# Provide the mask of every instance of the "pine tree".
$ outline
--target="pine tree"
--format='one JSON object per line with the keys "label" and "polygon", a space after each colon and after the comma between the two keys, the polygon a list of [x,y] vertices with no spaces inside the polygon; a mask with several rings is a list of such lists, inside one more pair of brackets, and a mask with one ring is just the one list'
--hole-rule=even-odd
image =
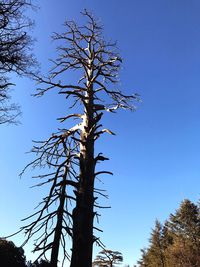
{"label": "pine tree", "polygon": [[123,257],[121,253],[117,251],[107,250],[109,249],[105,249],[100,252],[99,253],[93,263],[93,267],[114,267],[119,264],[123,262]]}
{"label": "pine tree", "polygon": [[168,226],[171,232],[172,232],[176,235],[181,237],[182,236],[186,239],[190,240],[192,242],[194,246],[199,247],[199,242],[200,242],[199,238],[200,234],[200,228],[199,211],[198,206],[193,203],[190,200],[186,199],[181,203],[179,209],[175,212],[174,216],[172,213],[170,216]]}
{"label": "pine tree", "polygon": [[157,220],[156,220],[154,229],[152,230],[151,237],[149,240],[149,247],[148,249],[144,249],[140,252],[142,252],[142,257],[140,261],[138,261],[140,267],[146,266],[151,267],[165,267],[165,259],[164,248],[163,231],[163,227],[159,221]]}
{"label": "pine tree", "polygon": [[200,264],[199,258],[200,254],[200,228],[199,211],[198,206],[193,203],[189,200],[185,199],[181,204],[179,208],[175,213],[176,214],[171,214],[168,223],[168,230],[172,233],[173,239],[173,247],[171,247],[171,255],[174,260],[173,261],[180,264],[180,266],[199,266]]}
{"label": "pine tree", "polygon": [[148,253],[149,255],[149,253],[147,248],[143,248],[145,249],[141,249],[141,258],[142,259],[138,260],[137,264],[138,262],[139,267],[149,267],[150,265],[150,261]]}
{"label": "pine tree", "polygon": [[155,227],[153,230],[151,234],[150,243],[150,248],[149,253],[151,256],[154,263],[154,266],[157,267],[155,266],[165,267],[165,262],[164,251],[162,235],[162,226],[161,224],[157,219],[155,223]]}
{"label": "pine tree", "polygon": [[183,267],[196,267],[200,266],[200,224],[199,207],[190,201],[186,199],[181,204],[179,208],[175,213],[170,215],[169,220],[167,220],[163,226],[157,221],[155,227],[152,232],[148,249],[142,251],[142,259],[138,262],[140,267],[148,266],[149,267],[158,267],[162,266],[167,267],[172,267],[176,266]]}

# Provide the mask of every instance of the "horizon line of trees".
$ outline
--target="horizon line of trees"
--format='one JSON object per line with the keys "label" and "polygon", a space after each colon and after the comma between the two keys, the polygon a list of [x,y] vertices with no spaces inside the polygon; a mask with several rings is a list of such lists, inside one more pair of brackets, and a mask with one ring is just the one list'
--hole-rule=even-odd
{"label": "horizon line of trees", "polygon": [[[33,262],[29,260],[26,259],[25,253],[23,248],[22,247],[18,247],[11,241],[9,241],[3,238],[0,238],[0,266],[3,267],[50,267],[52,266],[50,262],[46,259],[41,258],[39,261],[37,260]],[[122,264],[123,260],[123,256],[122,255],[119,251],[115,251],[107,249],[104,249],[98,253],[92,264],[93,267],[114,267],[117,265]]]}
{"label": "horizon line of trees", "polygon": [[[149,240],[149,245],[147,248],[141,249],[141,258],[138,262],[138,267],[200,267],[200,201],[196,204],[186,198],[181,203],[178,209],[173,213],[169,217],[163,224],[156,220],[154,228],[152,229],[151,236]],[[16,247],[12,241],[8,241],[0,237],[0,264],[3,263],[3,267],[52,267],[51,263],[47,260],[43,259],[35,262],[27,261],[22,247]],[[108,249],[104,249],[98,253],[92,264],[93,267],[113,267],[122,264],[123,260],[122,252],[114,251]]]}

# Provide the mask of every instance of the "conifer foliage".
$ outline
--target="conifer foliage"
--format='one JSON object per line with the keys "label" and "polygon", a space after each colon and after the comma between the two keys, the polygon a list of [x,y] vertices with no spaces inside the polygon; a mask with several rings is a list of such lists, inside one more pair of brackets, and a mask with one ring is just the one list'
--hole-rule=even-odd
{"label": "conifer foliage", "polygon": [[123,257],[121,253],[122,252],[109,250],[107,249],[103,249],[105,250],[100,251],[98,255],[96,257],[93,263],[93,267],[115,267],[117,265],[122,263],[123,261]]}
{"label": "conifer foliage", "polygon": [[138,263],[140,267],[173,267],[177,266],[184,267],[196,267],[200,266],[200,210],[199,206],[186,199],[181,204],[179,208],[175,213],[170,215],[169,219],[162,225],[157,221],[156,221],[154,229],[152,230],[151,237],[149,241],[149,247],[142,250],[142,255],[141,259]]}

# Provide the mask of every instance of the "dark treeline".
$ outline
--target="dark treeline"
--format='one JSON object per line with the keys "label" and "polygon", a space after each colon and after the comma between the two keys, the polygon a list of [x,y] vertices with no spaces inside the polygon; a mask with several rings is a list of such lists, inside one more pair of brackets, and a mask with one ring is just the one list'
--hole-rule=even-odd
{"label": "dark treeline", "polygon": [[170,215],[168,220],[162,225],[158,220],[156,220],[154,229],[152,231],[150,239],[148,248],[142,250],[142,255],[141,259],[138,263],[140,267],[173,267],[177,266],[182,267],[196,267],[200,266],[200,208],[199,204],[195,204],[189,200],[185,199],[181,204],[179,208],[175,213]]}
{"label": "dark treeline", "polygon": [[[7,239],[0,238],[0,266],[3,267],[52,267],[51,263],[47,260],[41,259],[39,261],[37,260],[33,262],[29,261],[28,262],[24,253],[24,249],[22,247],[18,247],[11,241],[5,240]],[[100,251],[98,255],[96,257],[92,265],[94,267],[99,267],[97,266],[106,267],[113,267],[123,262],[123,257],[121,253],[117,251],[108,250],[104,249],[104,250]]]}
{"label": "dark treeline", "polygon": [[24,251],[22,247],[17,247],[12,241],[8,241],[4,239],[0,239],[0,266],[3,267],[49,267],[50,265],[50,263],[48,261],[41,259],[39,262],[37,261],[33,263],[31,261],[27,261],[25,256]]}

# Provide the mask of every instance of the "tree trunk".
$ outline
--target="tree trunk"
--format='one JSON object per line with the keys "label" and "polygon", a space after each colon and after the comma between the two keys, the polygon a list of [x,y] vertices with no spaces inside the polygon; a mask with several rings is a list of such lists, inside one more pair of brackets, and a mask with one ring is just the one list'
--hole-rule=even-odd
{"label": "tree trunk", "polygon": [[[90,81],[87,82],[88,87],[87,92],[85,96],[87,100],[84,102],[86,103],[85,108],[82,125],[81,139],[80,146],[80,169],[79,186],[77,191],[75,192],[76,196],[76,206],[73,211],[72,218],[73,216],[73,235],[72,254],[71,263],[70,267],[91,267],[92,265],[93,236],[94,200],[94,178],[95,170],[94,147],[94,126],[95,122],[94,118],[93,95],[93,88],[91,84],[89,87]],[[88,70],[88,76],[91,77],[92,71]]]}
{"label": "tree trunk", "polygon": [[66,187],[66,173],[64,176],[63,183],[60,194],[60,204],[58,209],[57,220],[57,225],[56,223],[54,238],[52,246],[51,255],[51,259],[50,261],[51,267],[57,267],[58,260],[59,248],[62,232],[62,225],[64,209],[65,200],[65,196],[66,192],[65,193]]}
{"label": "tree trunk", "polygon": [[91,267],[92,265],[92,258],[93,236],[93,198],[91,192],[85,192],[89,190],[82,189],[86,191],[82,193],[77,193],[77,207],[74,209],[73,214],[73,241],[72,252],[71,267],[79,267],[77,266],[86,267]]}
{"label": "tree trunk", "polygon": [[71,267],[92,267],[92,258],[93,236],[93,220],[94,214],[93,210],[94,200],[93,192],[94,184],[94,167],[93,146],[93,142],[89,145],[87,141],[86,150],[88,152],[89,156],[85,159],[83,154],[81,160],[81,173],[79,190],[76,193],[77,202],[74,210],[73,211],[73,241],[72,252]]}

